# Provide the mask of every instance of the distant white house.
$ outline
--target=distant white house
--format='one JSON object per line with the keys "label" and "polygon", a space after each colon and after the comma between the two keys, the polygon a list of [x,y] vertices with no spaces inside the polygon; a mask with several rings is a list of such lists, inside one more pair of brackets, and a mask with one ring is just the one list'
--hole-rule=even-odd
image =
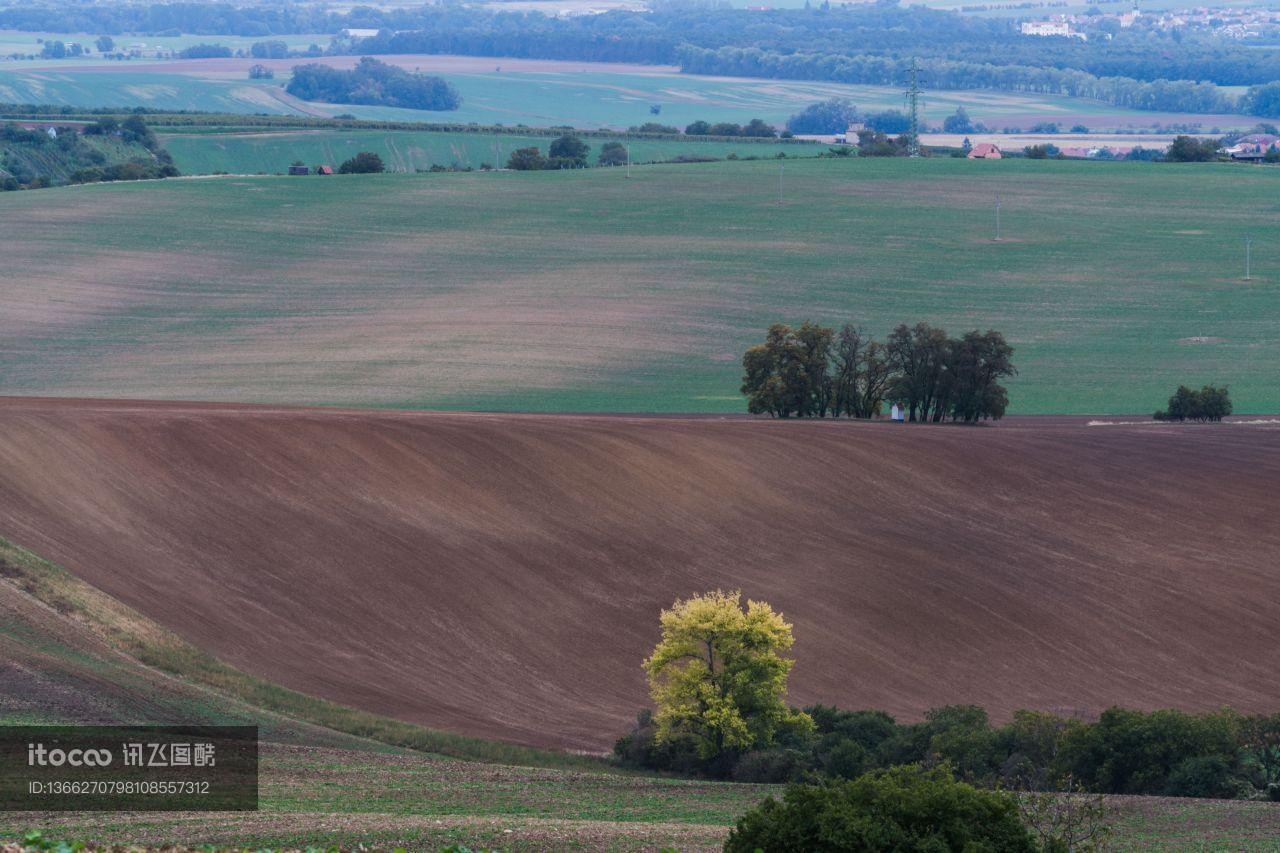
{"label": "distant white house", "polygon": [[345,28],[340,31],[340,36],[344,38],[356,39],[371,38],[377,36],[380,31],[376,29],[358,28]]}
{"label": "distant white house", "polygon": [[1036,21],[1034,22],[1023,22],[1020,26],[1021,33],[1024,35],[1044,37],[1073,37],[1087,40],[1086,34],[1073,31],[1069,23],[1053,21]]}
{"label": "distant white house", "polygon": [[861,122],[856,122],[848,125],[846,131],[842,134],[835,135],[835,143],[846,143],[856,145],[858,140],[858,133],[865,129],[865,124]]}

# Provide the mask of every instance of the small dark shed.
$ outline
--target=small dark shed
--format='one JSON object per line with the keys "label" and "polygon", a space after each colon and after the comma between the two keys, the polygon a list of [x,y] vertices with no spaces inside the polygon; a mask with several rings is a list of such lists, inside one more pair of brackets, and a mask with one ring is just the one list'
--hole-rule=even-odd
{"label": "small dark shed", "polygon": [[288,175],[296,175],[305,176],[310,174],[310,168],[304,165],[295,165],[289,167]]}

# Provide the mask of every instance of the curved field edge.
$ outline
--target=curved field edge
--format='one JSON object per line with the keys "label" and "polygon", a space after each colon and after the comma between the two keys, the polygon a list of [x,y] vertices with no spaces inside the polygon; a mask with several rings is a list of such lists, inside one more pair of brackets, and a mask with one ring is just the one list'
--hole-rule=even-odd
{"label": "curved field edge", "polygon": [[[263,740],[368,749],[400,748],[472,761],[619,772],[594,757],[451,734],[381,717],[293,691],[241,672],[187,642],[136,611],[71,574],[66,569],[0,537],[0,593],[6,618],[0,624],[0,640],[15,671],[0,690],[0,724],[69,724],[85,722],[120,722],[119,718],[95,720],[100,715],[124,714],[150,722],[260,725]],[[81,687],[80,694],[114,684],[123,688],[121,695],[89,697],[60,706],[51,701],[17,703],[14,693],[27,691],[16,675],[19,657],[61,667],[64,682]],[[19,592],[46,609],[37,620],[29,603],[12,600]],[[158,698],[146,694],[156,690],[170,695]],[[58,621],[74,623],[59,631]],[[104,678],[88,679],[90,669]],[[94,697],[103,703],[91,708]]]}

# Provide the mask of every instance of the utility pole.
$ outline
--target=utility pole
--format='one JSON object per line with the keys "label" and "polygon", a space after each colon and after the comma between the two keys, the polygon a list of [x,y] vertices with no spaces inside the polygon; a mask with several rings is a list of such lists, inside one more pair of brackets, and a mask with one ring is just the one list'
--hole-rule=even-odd
{"label": "utility pole", "polygon": [[920,157],[919,134],[919,114],[921,90],[919,84],[917,60],[913,57],[909,71],[908,86],[905,95],[909,116],[908,145],[908,156],[913,158]]}
{"label": "utility pole", "polygon": [[1001,240],[1001,198],[997,193],[995,207],[995,241],[998,242]]}
{"label": "utility pole", "polygon": [[783,174],[784,164],[779,163],[778,184],[778,205],[781,206],[784,204],[783,191]]}
{"label": "utility pole", "polygon": [[631,174],[631,165],[630,158],[629,145],[624,144],[624,150],[626,154],[626,172],[625,177],[630,180]]}
{"label": "utility pole", "polygon": [[1252,236],[1245,236],[1245,262],[1246,270],[1245,281],[1251,280],[1251,248],[1253,240]]}

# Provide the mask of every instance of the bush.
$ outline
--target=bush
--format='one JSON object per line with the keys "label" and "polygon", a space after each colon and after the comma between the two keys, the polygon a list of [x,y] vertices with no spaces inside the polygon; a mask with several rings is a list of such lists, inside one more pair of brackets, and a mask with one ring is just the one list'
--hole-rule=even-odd
{"label": "bush", "polygon": [[514,150],[508,160],[506,168],[513,170],[541,170],[547,168],[547,161],[538,148],[531,146]]}
{"label": "bush", "polygon": [[1238,786],[1234,778],[1230,764],[1219,754],[1189,758],[1179,763],[1169,775],[1165,793],[1174,796],[1210,798],[1231,798],[1236,795]]}
{"label": "bush", "polygon": [[914,765],[897,767],[864,775],[856,780],[822,785],[791,785],[780,803],[771,797],[741,817],[725,845],[725,853],[752,853],[757,850],[784,853],[788,851],[982,851],[989,853],[1032,853],[1037,849],[1027,828],[1021,822],[1016,801],[1006,793],[979,790],[953,779],[946,767],[926,770]]}
{"label": "bush", "polygon": [[778,749],[749,751],[740,757],[734,767],[732,777],[734,781],[748,783],[763,783],[776,784],[796,781],[804,774],[805,764],[802,756],[792,750]]}
{"label": "bush", "polygon": [[206,44],[202,43],[186,47],[179,52],[180,57],[186,59],[221,58],[230,58],[233,54],[231,48],[220,44]]}
{"label": "bush", "polygon": [[609,141],[602,145],[598,158],[599,165],[604,166],[614,166],[625,165],[628,161],[628,153],[624,144],[617,141]]}
{"label": "bush", "polygon": [[629,128],[628,132],[650,134],[677,135],[681,132],[677,127],[654,122],[647,122],[647,123]]}

